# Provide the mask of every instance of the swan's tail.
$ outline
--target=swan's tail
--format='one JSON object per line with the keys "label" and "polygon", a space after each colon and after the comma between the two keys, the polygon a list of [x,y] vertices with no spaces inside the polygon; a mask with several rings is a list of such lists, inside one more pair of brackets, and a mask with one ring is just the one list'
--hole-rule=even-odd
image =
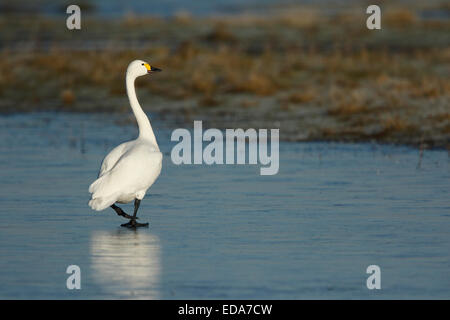
{"label": "swan's tail", "polygon": [[88,204],[93,210],[100,211],[105,209],[115,203],[117,199],[116,198],[116,194],[108,195],[107,193],[105,196],[104,192],[101,192],[102,188],[101,187],[106,178],[106,176],[104,176],[99,178],[91,184],[89,188],[89,192],[92,193],[92,197]]}
{"label": "swan's tail", "polygon": [[102,183],[106,177],[107,176],[103,176],[101,177],[100,177],[91,184],[89,188],[89,192],[91,193],[95,193],[99,188]]}
{"label": "swan's tail", "polygon": [[93,199],[90,200],[88,204],[93,210],[100,211],[105,209],[110,206],[116,202],[116,197],[114,196],[115,197],[110,196],[112,197],[101,197]]}

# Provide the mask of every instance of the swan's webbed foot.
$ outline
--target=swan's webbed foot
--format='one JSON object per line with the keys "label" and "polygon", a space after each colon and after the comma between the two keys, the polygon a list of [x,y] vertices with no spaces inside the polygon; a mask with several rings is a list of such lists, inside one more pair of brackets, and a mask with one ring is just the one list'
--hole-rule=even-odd
{"label": "swan's webbed foot", "polygon": [[121,224],[122,227],[132,228],[134,229],[138,227],[147,227],[150,225],[147,223],[137,223],[136,220],[138,219],[137,214],[137,212],[139,208],[141,200],[137,199],[135,199],[134,213],[133,216],[131,216],[127,214],[119,207],[114,204],[111,207],[115,210],[117,214],[129,219],[131,220],[127,223]]}
{"label": "swan's webbed foot", "polygon": [[114,204],[112,206],[111,204],[111,208],[115,210],[115,211],[119,216],[123,216],[123,217],[131,220],[135,220],[139,218],[135,216],[131,216],[126,213],[119,207]]}
{"label": "swan's webbed foot", "polygon": [[149,223],[137,223],[134,219],[132,220],[131,220],[127,223],[121,224],[122,227],[132,228],[143,227],[148,227],[149,225]]}

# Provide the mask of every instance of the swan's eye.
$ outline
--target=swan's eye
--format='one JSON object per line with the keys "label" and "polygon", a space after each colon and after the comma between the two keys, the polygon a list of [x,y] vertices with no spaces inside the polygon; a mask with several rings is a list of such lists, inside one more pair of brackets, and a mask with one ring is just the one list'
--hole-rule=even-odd
{"label": "swan's eye", "polygon": [[142,66],[144,66],[144,63],[142,63]]}

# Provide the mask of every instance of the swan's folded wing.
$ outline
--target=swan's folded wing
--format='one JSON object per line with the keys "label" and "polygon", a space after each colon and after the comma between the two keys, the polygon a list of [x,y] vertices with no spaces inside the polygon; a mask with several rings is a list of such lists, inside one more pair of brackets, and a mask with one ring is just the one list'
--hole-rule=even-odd
{"label": "swan's folded wing", "polygon": [[148,150],[135,148],[130,152],[125,153],[116,163],[114,167],[94,182],[90,189],[93,190],[92,199],[104,197],[110,197],[115,194],[118,197],[123,194],[129,194],[136,193],[143,190],[147,190],[154,182],[159,175],[161,170],[162,158],[161,152],[157,151],[149,152]]}
{"label": "swan's folded wing", "polygon": [[116,147],[111,151],[109,153],[103,160],[101,166],[98,177],[100,177],[113,168],[117,162],[128,149],[133,141],[129,141],[131,142],[126,142],[121,144]]}

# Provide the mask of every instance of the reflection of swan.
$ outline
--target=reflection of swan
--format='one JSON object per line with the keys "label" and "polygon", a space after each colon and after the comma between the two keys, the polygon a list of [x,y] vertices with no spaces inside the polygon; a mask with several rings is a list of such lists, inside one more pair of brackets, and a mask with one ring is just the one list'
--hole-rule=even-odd
{"label": "reflection of swan", "polygon": [[96,283],[100,285],[102,290],[116,298],[149,299],[159,299],[159,294],[158,290],[160,274],[160,249],[159,238],[155,235],[144,233],[133,232],[128,230],[118,231],[113,233],[107,232],[96,232],[91,235],[91,250],[93,277]]}

